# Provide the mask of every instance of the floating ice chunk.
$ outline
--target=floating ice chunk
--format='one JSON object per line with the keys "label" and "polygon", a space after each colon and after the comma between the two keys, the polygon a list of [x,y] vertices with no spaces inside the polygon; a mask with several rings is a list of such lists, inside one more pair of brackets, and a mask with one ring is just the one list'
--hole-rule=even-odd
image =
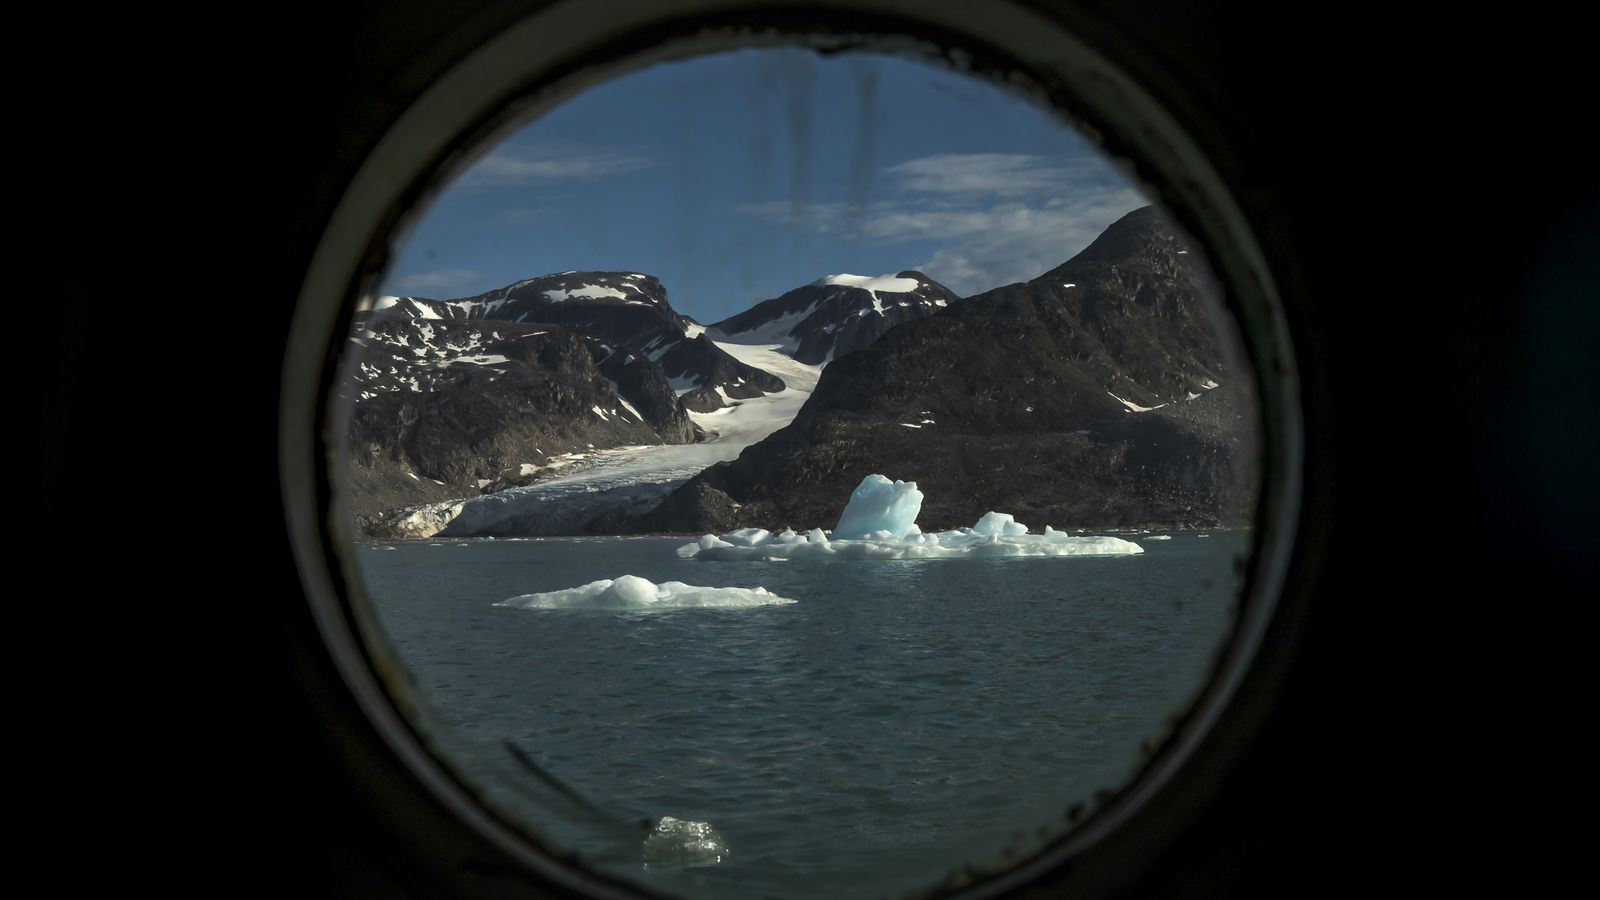
{"label": "floating ice chunk", "polygon": [[973,528],[976,533],[987,535],[1019,536],[1028,534],[1029,530],[1027,526],[1016,521],[1011,514],[990,511],[980,518]]}
{"label": "floating ice chunk", "polygon": [[894,481],[875,473],[865,478],[853,493],[837,527],[830,535],[815,527],[802,536],[788,528],[774,538],[763,529],[749,528],[718,536],[704,535],[698,542],[682,545],[676,552],[679,557],[707,560],[784,560],[814,558],[875,559],[988,557],[995,556],[1096,556],[1140,554],[1144,549],[1133,542],[1109,536],[1073,536],[1046,526],[1043,534],[1033,534],[1010,514],[991,511],[982,516],[974,527],[926,534],[914,523],[924,497],[913,482]]}
{"label": "floating ice chunk", "polygon": [[[694,608],[740,608],[793,603],[796,601],[769,593],[763,586],[752,589],[733,587],[703,587],[670,580],[657,585],[640,576],[624,575],[617,579],[601,579],[576,588],[517,596],[492,604],[501,607],[536,609],[655,610]],[[760,550],[752,547],[740,547],[719,541],[709,552],[725,549]],[[699,550],[699,545],[692,544],[687,546]]]}
{"label": "floating ice chunk", "polygon": [[986,557],[1031,557],[1110,556],[1140,554],[1144,550],[1138,544],[1111,536],[1076,536],[1053,530],[1046,534],[979,534],[971,528],[954,531],[916,534],[899,539],[880,533],[860,539],[815,539],[809,534],[797,542],[773,541],[761,546],[740,546],[722,540],[711,546],[693,543],[684,545],[677,552],[680,557],[718,561],[784,560],[826,558],[853,559],[928,559]]}
{"label": "floating ice chunk", "polygon": [[727,542],[741,546],[760,546],[768,542],[771,538],[770,532],[765,529],[757,528],[744,528],[724,535],[722,539]]}
{"label": "floating ice chunk", "polygon": [[1159,540],[1164,541],[1172,539],[1170,535],[1152,535],[1144,539],[1149,540]]}
{"label": "floating ice chunk", "polygon": [[600,593],[596,599],[597,605],[622,607],[647,605],[656,601],[656,587],[652,582],[637,576],[625,575],[615,580]]}
{"label": "floating ice chunk", "polygon": [[734,545],[713,535],[706,534],[696,544],[689,544],[679,548],[677,553],[680,557],[693,558],[698,550],[707,550],[719,547],[728,547]]}
{"label": "floating ice chunk", "polygon": [[643,855],[646,865],[689,866],[702,866],[719,864],[729,855],[725,840],[709,823],[684,820],[664,815],[644,842]]}
{"label": "floating ice chunk", "polygon": [[881,474],[872,474],[865,477],[852,494],[833,533],[834,540],[861,538],[878,531],[886,531],[896,538],[904,536],[914,524],[921,507],[924,495],[918,490],[915,482],[892,481]]}

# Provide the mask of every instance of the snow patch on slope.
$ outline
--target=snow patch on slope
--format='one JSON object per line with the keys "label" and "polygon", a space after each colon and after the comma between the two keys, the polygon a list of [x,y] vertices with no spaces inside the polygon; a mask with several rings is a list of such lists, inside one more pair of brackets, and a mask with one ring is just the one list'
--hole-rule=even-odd
{"label": "snow patch on slope", "polygon": [[627,295],[618,289],[599,285],[587,285],[573,289],[548,290],[543,292],[545,298],[553,302],[561,302],[571,298],[586,299],[603,299],[607,298],[626,299]]}
{"label": "snow patch on slope", "polygon": [[1163,403],[1153,407],[1144,407],[1120,397],[1109,391],[1108,390],[1107,394],[1122,403],[1132,412],[1146,412],[1161,408],[1167,405]]}
{"label": "snow patch on slope", "polygon": [[838,285],[863,289],[871,293],[877,306],[876,291],[882,291],[892,293],[906,293],[916,291],[920,284],[916,279],[900,277],[892,274],[888,274],[874,277],[854,275],[846,273],[827,276],[815,283],[826,285]]}
{"label": "snow patch on slope", "polygon": [[[798,349],[800,341],[791,336],[792,330],[812,314],[823,300],[818,300],[798,311],[785,314],[748,330],[735,333],[727,333],[717,329],[710,329],[707,333],[727,350],[727,343],[769,347],[787,355]],[[832,300],[831,296],[824,300]]]}

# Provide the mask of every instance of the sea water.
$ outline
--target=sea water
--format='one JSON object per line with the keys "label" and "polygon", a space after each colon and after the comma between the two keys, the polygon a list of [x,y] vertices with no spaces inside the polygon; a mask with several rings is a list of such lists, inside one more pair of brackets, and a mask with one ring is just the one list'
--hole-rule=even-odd
{"label": "sea water", "polygon": [[[1154,542],[1126,533],[1145,553],[1113,557],[708,562],[677,557],[683,538],[478,540],[362,544],[359,571],[383,629],[431,712],[442,751],[557,852],[575,853],[596,871],[688,896],[883,896],[927,886],[965,864],[982,868],[1031,851],[1063,830],[1066,810],[1124,782],[1204,680],[1231,627],[1249,533],[1214,531]],[[794,604],[655,610],[527,609],[494,605],[522,595],[567,589],[624,575],[710,587],[764,588]],[[716,856],[659,853],[665,838],[647,831],[666,817],[674,829],[714,828]]]}

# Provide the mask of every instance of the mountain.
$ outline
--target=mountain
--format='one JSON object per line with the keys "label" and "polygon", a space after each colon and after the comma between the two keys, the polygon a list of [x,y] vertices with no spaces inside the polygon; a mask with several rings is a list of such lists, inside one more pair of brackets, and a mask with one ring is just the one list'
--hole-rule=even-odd
{"label": "mountain", "polygon": [[1253,508],[1254,442],[1248,374],[1223,352],[1204,301],[1207,280],[1182,241],[1148,206],[1126,215],[1070,261],[1031,281],[997,288],[891,329],[863,351],[834,359],[792,424],[683,485],[637,524],[641,530],[705,532],[744,526],[830,527],[856,483],[873,471],[919,483],[927,496],[920,521],[926,529],[970,525],[986,510],[1003,510],[1036,527],[1214,526],[1246,522]]}
{"label": "mountain", "polygon": [[343,391],[353,407],[347,433],[352,511],[362,531],[376,534],[401,508],[520,486],[579,465],[599,447],[693,442],[701,436],[662,370],[641,353],[556,325],[442,315],[439,304],[403,297],[357,319]]}
{"label": "mountain", "polygon": [[442,301],[406,298],[414,306],[446,321],[491,320],[518,323],[545,323],[558,325],[608,344],[640,351],[658,364],[688,408],[705,413],[726,406],[731,399],[745,399],[784,389],[782,380],[771,374],[738,361],[703,336],[705,329],[693,319],[675,312],[659,279],[642,273],[571,271],[528,279],[472,297]]}
{"label": "mountain", "polygon": [[713,338],[741,343],[773,343],[783,345],[784,351],[803,363],[822,364],[867,346],[894,326],[928,316],[960,299],[953,292],[919,272],[906,271],[893,275],[870,277],[843,274],[830,276],[759,303],[747,311],[712,324],[707,331]]}

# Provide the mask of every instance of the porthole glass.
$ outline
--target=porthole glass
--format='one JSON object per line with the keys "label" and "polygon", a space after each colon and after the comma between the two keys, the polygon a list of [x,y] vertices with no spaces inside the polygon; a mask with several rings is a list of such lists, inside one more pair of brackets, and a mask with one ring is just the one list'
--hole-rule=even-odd
{"label": "porthole glass", "polygon": [[550,857],[645,891],[701,897],[885,896],[961,887],[1031,859],[1095,817],[1162,752],[1228,648],[1253,551],[1262,470],[1255,379],[1204,252],[1133,173],[1055,111],[994,82],[904,56],[773,47],[705,55],[637,69],[572,96],[460,164],[410,221],[378,288],[355,304],[334,388],[330,471],[336,513],[355,539],[346,572],[374,658],[420,739],[483,806]]}

